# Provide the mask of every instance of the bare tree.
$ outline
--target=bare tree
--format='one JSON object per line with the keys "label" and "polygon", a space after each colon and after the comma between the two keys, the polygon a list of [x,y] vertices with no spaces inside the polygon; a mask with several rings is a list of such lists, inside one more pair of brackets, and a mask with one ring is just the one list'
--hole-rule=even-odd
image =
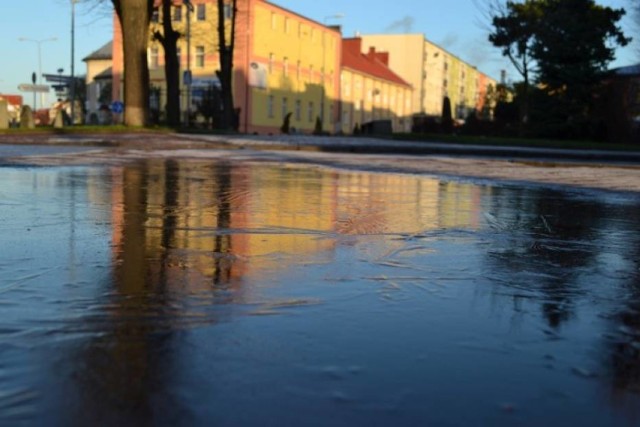
{"label": "bare tree", "polygon": [[176,127],[180,125],[180,104],[179,73],[179,60],[177,56],[177,43],[180,37],[180,33],[174,30],[172,24],[172,17],[171,13],[173,5],[171,0],[162,0],[162,32],[156,30],[153,33],[153,38],[161,43],[164,51],[165,67],[165,77],[167,93],[166,111],[167,115],[167,123],[169,126]]}
{"label": "bare tree", "polygon": [[[237,9],[237,0],[217,0],[218,12],[218,33],[219,47],[220,69],[217,73],[220,81],[222,106],[221,128],[225,130],[232,130],[236,121],[232,82],[233,74],[233,59],[235,43],[235,32]],[[228,40],[227,39],[227,20],[225,15],[230,15],[230,28]]]}

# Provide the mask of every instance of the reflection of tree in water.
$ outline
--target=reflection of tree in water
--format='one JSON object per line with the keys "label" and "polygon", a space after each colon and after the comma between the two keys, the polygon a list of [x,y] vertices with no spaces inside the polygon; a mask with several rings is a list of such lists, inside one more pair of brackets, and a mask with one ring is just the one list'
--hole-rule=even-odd
{"label": "reflection of tree in water", "polygon": [[115,184],[114,192],[120,200],[115,200],[114,211],[121,209],[121,224],[114,224],[121,235],[119,245],[115,248],[112,290],[108,308],[99,319],[95,319],[93,325],[99,332],[99,336],[85,344],[76,367],[75,378],[80,385],[77,413],[72,421],[81,424],[98,421],[106,425],[118,425],[136,420],[153,420],[156,409],[151,397],[158,391],[166,389],[166,384],[169,362],[165,349],[171,338],[171,332],[156,320],[165,316],[166,290],[162,284],[150,282],[149,258],[145,248],[148,192],[148,170],[144,167],[126,167],[121,175],[121,189]]}
{"label": "reflection of tree in water", "polygon": [[231,222],[231,199],[233,195],[231,185],[231,165],[227,163],[223,163],[215,168],[214,173],[214,178],[217,183],[217,191],[214,197],[218,201],[217,212],[217,223],[218,231],[214,237],[215,241],[213,252],[215,268],[213,283],[215,285],[225,284],[229,282],[231,277],[231,261],[228,256],[231,252],[231,235],[226,231],[230,228]]}
{"label": "reflection of tree in water", "polygon": [[[502,234],[504,247],[489,252],[491,264],[499,269],[492,272],[504,282],[506,277],[515,286],[530,291],[534,290],[541,293],[542,311],[549,325],[555,329],[572,317],[575,296],[580,292],[576,279],[582,269],[589,265],[597,253],[597,245],[593,240],[604,208],[598,204],[572,198],[561,192],[544,190],[536,191],[532,190],[496,189],[488,223],[495,230]],[[513,283],[513,276],[517,282]]]}
{"label": "reflection of tree in water", "polygon": [[[612,384],[616,391],[640,393],[640,210],[638,206],[629,206],[619,215],[625,220],[624,243],[619,246],[625,251],[622,255],[625,262],[625,266],[619,266],[621,273],[621,284],[616,298],[623,303],[616,305],[616,309],[610,317],[611,321],[611,331],[608,335],[607,344],[609,348],[609,365],[611,370]],[[640,415],[636,405],[636,415]],[[635,230],[628,228],[635,227]]]}
{"label": "reflection of tree in water", "polygon": [[[194,284],[189,280],[209,277],[209,302],[215,304],[214,285],[226,283],[231,276],[232,262],[224,256],[230,249],[230,236],[224,232],[230,226],[231,166],[225,165],[213,168],[213,179],[205,179],[197,191],[186,188],[195,172],[173,160],[169,160],[160,165],[151,162],[124,168],[119,182],[114,182],[114,245],[113,276],[104,310],[97,319],[90,319],[100,335],[84,344],[74,369],[74,379],[79,386],[78,406],[72,422],[83,424],[98,421],[103,425],[153,424],[157,421],[163,424],[183,424],[188,421],[185,417],[184,398],[173,394],[181,351],[177,331],[189,327],[193,321],[212,323],[216,321],[215,309],[193,314],[189,306],[191,285],[199,292],[204,292],[200,283]],[[191,233],[190,223],[196,215],[214,219],[215,224],[207,223],[214,231],[215,236],[203,239],[200,232]],[[197,257],[203,244],[210,249],[206,261]],[[196,169],[210,178],[211,168]],[[198,208],[190,205],[197,198]],[[178,264],[177,257],[185,261]]]}

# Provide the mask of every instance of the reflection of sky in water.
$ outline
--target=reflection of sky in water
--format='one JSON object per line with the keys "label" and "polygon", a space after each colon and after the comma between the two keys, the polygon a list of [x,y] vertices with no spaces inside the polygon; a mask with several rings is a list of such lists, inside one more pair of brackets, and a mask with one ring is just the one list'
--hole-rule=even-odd
{"label": "reflection of sky in water", "polygon": [[602,424],[639,422],[640,384],[640,250],[638,198],[625,194],[577,193],[505,186],[483,186],[404,175],[325,171],[318,169],[204,162],[150,161],[120,168],[0,168],[0,423],[26,422],[127,424],[131,423],[245,425],[271,420],[279,425],[460,424],[563,423]]}

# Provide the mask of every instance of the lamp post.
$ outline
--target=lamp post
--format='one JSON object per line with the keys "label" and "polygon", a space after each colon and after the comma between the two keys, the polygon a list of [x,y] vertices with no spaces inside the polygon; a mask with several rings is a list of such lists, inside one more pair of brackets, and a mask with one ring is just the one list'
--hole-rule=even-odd
{"label": "lamp post", "polygon": [[71,65],[71,79],[69,85],[70,85],[71,111],[71,125],[75,125],[75,88],[76,84],[75,79],[75,18],[75,4],[80,0],[71,0]]}
{"label": "lamp post", "polygon": [[[326,98],[325,89],[325,81],[326,49],[325,34],[323,31],[322,36],[322,66],[321,75],[322,79],[321,86],[321,98],[320,107],[321,105],[320,119],[323,127],[324,127],[325,103],[325,96]],[[345,16],[341,12],[333,15],[325,16],[323,20],[324,25],[326,26],[328,20],[333,19],[341,19]]]}
{"label": "lamp post", "polygon": [[186,118],[185,122],[187,127],[191,126],[190,125],[191,103],[191,87],[192,83],[191,66],[191,14],[194,9],[194,7],[190,0],[183,0],[183,3],[187,6],[186,33],[187,55],[187,64],[185,76],[183,76],[187,78],[183,78],[183,82],[187,88],[187,95],[186,102],[187,100],[186,111]]}
{"label": "lamp post", "polygon": [[[20,37],[18,40],[22,42],[32,42],[37,44],[38,62],[38,73],[37,78],[34,84],[38,83],[42,77],[42,64],[41,45],[46,42],[55,41],[58,39],[55,37],[44,39],[32,39],[24,37]],[[41,93],[41,106],[44,105],[44,93]],[[34,99],[34,111],[38,109]]]}

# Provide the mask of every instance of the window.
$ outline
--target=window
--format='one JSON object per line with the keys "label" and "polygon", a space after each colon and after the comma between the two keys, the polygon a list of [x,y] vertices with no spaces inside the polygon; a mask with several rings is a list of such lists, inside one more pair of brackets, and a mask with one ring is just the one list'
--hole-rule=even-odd
{"label": "window", "polygon": [[267,112],[269,118],[273,118],[274,116],[274,97],[275,96],[271,95],[268,97]]}
{"label": "window", "polygon": [[310,65],[309,68],[309,80],[310,82],[314,82],[315,81],[314,76],[314,69],[313,65]]}
{"label": "window", "polygon": [[182,7],[180,6],[174,6],[173,11],[173,21],[178,22],[182,21]]}
{"label": "window", "polygon": [[308,105],[308,122],[311,123],[313,122],[314,108],[314,104],[313,102],[309,102]]}
{"label": "window", "polygon": [[232,4],[228,3],[227,2],[224,6],[224,17],[226,20],[230,20],[233,16],[233,11]]}
{"label": "window", "polygon": [[274,13],[272,13],[271,16],[271,24],[272,30],[276,30],[277,28],[277,15]]}
{"label": "window", "polygon": [[197,4],[196,7],[196,16],[198,21],[205,21],[206,19],[206,5],[204,4]]}
{"label": "window", "polygon": [[301,73],[301,62],[299,59],[297,62],[296,74],[296,78],[299,79],[300,79]]}
{"label": "window", "polygon": [[151,69],[152,68],[158,68],[159,66],[159,51],[157,47],[151,47],[150,50],[150,58],[149,60]]}
{"label": "window", "polygon": [[285,18],[285,33],[288,34],[289,34],[290,30],[290,20],[287,18]]}
{"label": "window", "polygon": [[159,21],[159,10],[156,6],[156,8],[154,8],[151,16],[151,22],[156,23],[160,22]]}
{"label": "window", "polygon": [[195,63],[196,67],[203,68],[205,65],[205,51],[204,46],[196,46],[195,51]]}
{"label": "window", "polygon": [[181,64],[181,48],[179,47],[176,48],[176,54],[177,60],[179,67]]}
{"label": "window", "polygon": [[268,70],[270,73],[273,72],[274,60],[274,54],[270,52],[269,57]]}
{"label": "window", "polygon": [[448,87],[448,81],[449,80],[445,79],[443,81],[443,87],[446,88]]}
{"label": "window", "polygon": [[302,115],[301,108],[301,102],[300,100],[296,100],[295,107],[295,118],[297,122],[301,121],[301,113]]}

